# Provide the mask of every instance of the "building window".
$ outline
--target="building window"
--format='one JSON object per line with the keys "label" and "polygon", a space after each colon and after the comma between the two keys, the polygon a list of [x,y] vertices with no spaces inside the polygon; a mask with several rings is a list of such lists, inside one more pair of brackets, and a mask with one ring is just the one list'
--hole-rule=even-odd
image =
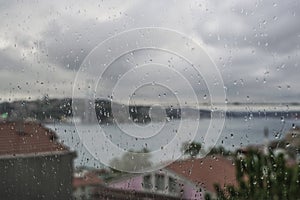
{"label": "building window", "polygon": [[169,193],[174,194],[172,193],[177,193],[178,191],[178,187],[177,180],[171,177],[169,177],[168,183],[169,189]]}
{"label": "building window", "polygon": [[153,188],[152,184],[152,180],[151,177],[152,179],[151,175],[147,175],[143,177],[143,188],[146,189],[152,189]]}
{"label": "building window", "polygon": [[161,191],[163,191],[165,188],[165,176],[161,174],[156,174],[155,177],[155,186],[156,190]]}

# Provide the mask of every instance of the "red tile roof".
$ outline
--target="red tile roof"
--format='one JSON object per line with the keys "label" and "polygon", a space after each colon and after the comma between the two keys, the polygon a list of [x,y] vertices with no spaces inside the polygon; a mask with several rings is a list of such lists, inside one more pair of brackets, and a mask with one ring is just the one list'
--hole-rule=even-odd
{"label": "red tile roof", "polygon": [[45,127],[40,124],[32,122],[0,122],[0,156],[6,155],[10,156],[11,155],[13,156],[17,154],[43,153],[48,152],[55,152],[68,151],[68,148],[61,144],[56,141],[57,137],[55,133],[49,129]]}
{"label": "red tile roof", "polygon": [[85,186],[93,186],[98,185],[103,183],[101,179],[96,175],[98,174],[91,172],[86,173],[83,177],[74,177],[73,180],[73,187],[75,188]]}
{"label": "red tile roof", "polygon": [[215,192],[214,185],[217,182],[222,188],[226,185],[231,184],[237,186],[236,175],[236,171],[232,161],[224,157],[218,156],[216,157],[207,157],[199,159],[191,159],[187,160],[177,161],[168,166],[167,169],[171,170],[197,184],[206,190],[210,192]]}

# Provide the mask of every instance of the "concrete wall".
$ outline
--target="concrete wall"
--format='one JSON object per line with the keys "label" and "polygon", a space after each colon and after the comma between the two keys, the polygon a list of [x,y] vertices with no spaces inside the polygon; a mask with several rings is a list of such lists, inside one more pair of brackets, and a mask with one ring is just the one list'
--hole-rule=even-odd
{"label": "concrete wall", "polygon": [[71,152],[64,153],[60,153],[56,155],[44,155],[28,156],[28,155],[12,157],[0,158],[0,198],[8,200],[13,199],[23,199],[21,200],[30,199],[72,199],[72,185],[73,165],[73,161],[75,154]]}

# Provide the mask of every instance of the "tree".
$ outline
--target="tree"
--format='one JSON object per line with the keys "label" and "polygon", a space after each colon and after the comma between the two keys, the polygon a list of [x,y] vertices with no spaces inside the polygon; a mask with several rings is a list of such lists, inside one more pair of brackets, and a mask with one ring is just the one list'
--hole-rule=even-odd
{"label": "tree", "polygon": [[190,142],[192,143],[186,142],[185,143],[184,142],[182,146],[182,150],[184,154],[184,155],[188,155],[193,158],[197,156],[200,152],[202,147],[201,143],[195,142]]}
{"label": "tree", "polygon": [[219,147],[215,147],[211,148],[211,149],[208,154],[209,155],[216,155],[229,156],[233,154],[234,153],[229,150],[227,150],[222,146],[217,146]]}
{"label": "tree", "polygon": [[[276,155],[275,156],[271,150],[267,156],[252,149],[246,156],[237,156],[235,161],[236,171],[237,187],[232,185],[228,185],[223,188],[218,185],[215,185],[215,189],[217,194],[217,199],[223,200],[228,199],[234,200],[241,199],[251,199],[255,200],[260,199],[300,199],[300,169],[299,165],[288,167],[283,154]],[[205,199],[212,199],[208,194]]]}
{"label": "tree", "polygon": [[140,151],[132,151],[127,152],[120,158],[115,158],[110,162],[110,166],[112,166],[113,171],[118,172],[122,171],[129,172],[135,171],[137,172],[145,169],[151,167],[152,164],[150,160],[150,156],[148,153],[149,151],[145,148]]}

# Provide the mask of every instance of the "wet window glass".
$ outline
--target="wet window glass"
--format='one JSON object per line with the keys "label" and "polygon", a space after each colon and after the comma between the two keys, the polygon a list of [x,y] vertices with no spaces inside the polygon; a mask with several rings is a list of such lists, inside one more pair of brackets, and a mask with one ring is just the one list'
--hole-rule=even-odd
{"label": "wet window glass", "polygon": [[179,187],[177,186],[179,186],[176,180],[177,179],[175,179],[171,177],[169,177],[168,181],[169,193],[177,193],[179,189]]}
{"label": "wet window glass", "polygon": [[152,176],[150,175],[146,175],[148,176],[144,176],[143,181],[143,185],[145,189],[149,189],[148,190],[153,188],[152,181]]}
{"label": "wet window glass", "polygon": [[0,199],[10,200],[19,199],[181,199],[213,200],[220,199],[300,199],[300,78],[300,2],[296,0],[273,1],[193,0],[189,1],[103,0],[74,1],[66,0],[55,1],[23,0],[0,1]]}
{"label": "wet window glass", "polygon": [[163,191],[165,188],[165,176],[161,174],[155,174],[155,189],[161,191]]}

